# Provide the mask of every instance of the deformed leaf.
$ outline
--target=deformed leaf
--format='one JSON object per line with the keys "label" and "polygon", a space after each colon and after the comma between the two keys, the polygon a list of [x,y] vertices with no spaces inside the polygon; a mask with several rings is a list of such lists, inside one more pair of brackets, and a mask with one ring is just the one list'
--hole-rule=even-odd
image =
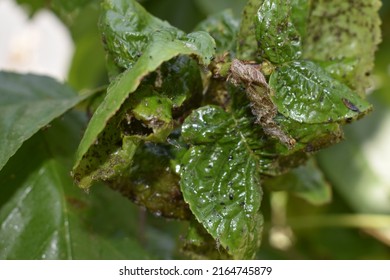
{"label": "deformed leaf", "polygon": [[[210,37],[204,32],[195,32],[187,35],[182,31],[172,26],[168,22],[158,19],[150,14],[139,4],[134,0],[105,0],[103,3],[103,13],[100,25],[104,42],[107,50],[111,54],[117,65],[125,69],[132,68],[141,56],[148,56],[151,60],[156,54],[156,60],[159,61],[159,51],[164,50],[162,53],[167,52],[171,47],[173,52],[178,52],[179,50],[188,48],[186,51],[182,50],[183,54],[194,54],[199,56],[199,60],[208,65],[213,55],[215,45]],[[162,43],[166,40],[166,45],[160,45],[156,53],[151,52],[150,48],[153,43]],[[164,33],[161,37],[160,32]]]}
{"label": "deformed leaf", "polygon": [[329,76],[325,70],[310,61],[303,60],[301,61],[295,61],[282,65],[275,70],[270,77],[269,84],[273,91],[272,99],[278,108],[278,111],[285,116],[302,123],[318,123],[341,122],[349,122],[362,116],[372,109],[371,105],[360,97],[345,85]]}
{"label": "deformed leaf", "polygon": [[270,98],[270,89],[263,74],[261,72],[257,65],[247,64],[237,59],[233,59],[230,69],[230,81],[237,86],[244,85],[250,104],[253,115],[256,117],[256,123],[262,126],[264,132],[268,135],[276,138],[291,149],[294,146],[296,141],[284,132],[274,121],[274,119],[277,114],[277,108]]}
{"label": "deformed leaf", "polygon": [[172,105],[170,99],[155,92],[151,86],[142,86],[133,94],[133,98],[127,101],[115,115],[109,121],[102,132],[80,162],[77,168],[73,170],[73,177],[80,187],[87,188],[94,182],[99,181],[107,181],[122,175],[126,174],[132,163],[134,154],[137,148],[142,141],[148,140],[159,141],[164,140],[173,128],[171,112]]}
{"label": "deformed leaf", "polygon": [[[308,25],[307,37],[304,43],[304,57],[312,60],[328,62],[333,60],[342,62],[338,64],[341,68],[337,70],[333,68],[335,72],[342,71],[346,76],[350,76],[347,84],[360,95],[364,95],[366,89],[370,87],[370,74],[373,67],[374,57],[374,53],[380,40],[380,20],[378,11],[381,3],[379,0],[362,0],[346,1],[330,0],[328,1],[311,1],[311,10]],[[344,73],[343,65],[345,60],[350,61],[356,61],[348,71]]]}
{"label": "deformed leaf", "polygon": [[[140,19],[143,17],[149,18],[151,15],[146,15],[146,11],[142,8],[134,1],[107,0],[104,5],[105,9],[106,20],[105,24],[111,29],[108,33],[112,32],[113,36],[110,40],[114,40],[116,36],[120,37],[121,32],[132,32],[134,27],[138,31],[150,35],[141,42],[144,44],[143,53],[136,62],[132,61],[135,64],[116,78],[109,86],[106,97],[96,111],[93,116],[87,128],[76,155],[74,170],[76,170],[82,159],[97,139],[111,117],[114,116],[128,96],[136,90],[145,76],[154,71],[164,62],[169,60],[181,54],[188,55],[195,55],[203,63],[208,64],[214,53],[215,43],[211,36],[204,32],[197,32],[186,35],[176,29],[162,25],[150,32],[149,27]],[[132,27],[126,26],[116,26],[118,15],[120,20],[126,20],[132,22]],[[111,18],[111,12],[115,12],[116,16]],[[137,14],[132,10],[136,8]],[[118,30],[119,35],[115,34]],[[129,13],[129,17],[125,16]]]}
{"label": "deformed leaf", "polygon": [[235,258],[242,259],[253,258],[260,244],[263,220],[260,210],[260,206],[262,194],[259,178],[258,160],[249,147],[245,136],[248,132],[241,132],[242,128],[233,115],[225,112],[219,107],[207,106],[194,111],[185,121],[182,128],[182,137],[192,145],[182,159],[181,186],[184,198],[189,205],[191,210],[197,219],[221,246]]}
{"label": "deformed leaf", "polygon": [[188,206],[184,201],[180,189],[179,182],[180,178],[169,164],[173,157],[173,153],[169,145],[163,144],[145,143],[138,146],[134,155],[132,165],[125,170],[118,176],[112,179],[107,182],[110,187],[118,191],[123,195],[139,205],[146,208],[155,215],[169,218],[182,219],[189,219],[191,216]]}
{"label": "deformed leaf", "polygon": [[310,159],[306,164],[296,168],[285,174],[267,179],[264,183],[266,187],[273,191],[287,191],[315,205],[321,205],[330,202],[331,198],[331,187],[325,180],[324,176],[321,171],[316,165],[314,160]]}
{"label": "deformed leaf", "polygon": [[148,83],[139,87],[126,101],[115,115],[110,119],[101,133],[80,162],[77,168],[73,170],[73,176],[80,187],[87,188],[95,181],[107,181],[126,174],[132,163],[134,153],[141,141],[163,142],[174,128],[175,124],[174,117],[185,111],[191,106],[200,103],[192,100],[202,94],[202,83],[198,66],[193,60],[185,56],[179,56],[165,63],[154,73],[148,79]]}
{"label": "deformed leaf", "polygon": [[10,157],[15,153],[25,140],[29,138],[39,130],[49,124],[52,120],[61,115],[81,101],[90,95],[79,95],[66,85],[60,83],[49,77],[30,74],[25,75],[6,72],[0,72],[0,143],[2,148],[0,150],[0,169],[4,166]]}
{"label": "deformed leaf", "polygon": [[238,121],[237,122],[242,127],[241,131],[246,139],[249,147],[258,158],[259,167],[261,174],[276,176],[287,172],[291,169],[305,163],[308,158],[312,153],[336,143],[343,139],[343,135],[340,124],[336,123],[309,124],[298,122],[279,113],[275,116],[273,120],[285,134],[289,135],[297,141],[292,148],[289,148],[277,139],[268,136],[263,130],[261,126],[255,123],[255,118],[252,113],[250,102],[246,96],[245,90],[235,87],[231,87],[230,92],[232,95],[232,109]]}
{"label": "deformed leaf", "polygon": [[198,64],[194,60],[187,56],[183,55],[179,55],[179,56],[169,61],[162,64],[155,74],[154,84],[155,90],[159,92],[163,96],[168,98],[171,100],[173,112],[172,113],[173,117],[178,114],[200,104],[200,99],[202,98],[203,84]]}
{"label": "deformed leaf", "polygon": [[300,35],[295,27],[291,17],[292,6],[290,1],[280,0],[265,0],[258,10],[255,24],[256,28],[256,37],[260,50],[260,55],[264,58],[272,62],[277,64],[290,61],[295,60],[301,57],[302,53],[301,39]]}
{"label": "deformed leaf", "polygon": [[100,22],[100,27],[102,34],[105,47],[119,67],[126,69],[131,68],[144,52],[148,46],[155,32],[161,30],[171,31],[173,33],[179,31],[167,22],[153,16],[149,13],[139,4],[135,1],[113,0],[104,0],[102,4],[103,6],[103,13]]}

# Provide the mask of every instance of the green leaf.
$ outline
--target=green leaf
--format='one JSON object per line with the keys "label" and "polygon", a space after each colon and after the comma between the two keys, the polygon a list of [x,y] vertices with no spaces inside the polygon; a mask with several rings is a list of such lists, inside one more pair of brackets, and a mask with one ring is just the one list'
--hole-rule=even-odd
{"label": "green leaf", "polygon": [[182,219],[189,219],[191,216],[188,206],[184,201],[180,189],[179,182],[180,178],[173,168],[170,163],[174,156],[170,146],[165,144],[146,143],[139,145],[134,155],[131,167],[124,171],[117,177],[109,181],[108,184],[111,188],[121,192],[124,196],[147,209],[155,215],[169,218]]}
{"label": "green leaf", "polygon": [[[322,124],[312,124],[300,123],[285,117],[283,115],[279,115],[274,119],[280,126],[285,131],[295,139],[296,143],[293,149],[289,149],[277,140],[272,139],[258,144],[258,147],[253,148],[259,156],[259,164],[262,175],[263,174],[271,176],[278,176],[288,172],[291,168],[295,168],[305,163],[311,154],[337,143],[343,139],[343,133],[340,125],[336,123]],[[262,137],[260,133],[258,137]]]}
{"label": "green leaf", "polygon": [[272,74],[269,81],[269,85],[274,91],[271,97],[278,108],[278,111],[285,116],[302,123],[349,122],[366,114],[372,109],[371,105],[356,94],[349,88],[340,82],[330,77],[328,73],[313,62],[304,60],[302,61],[294,61],[283,65],[277,68]]}
{"label": "green leaf", "polygon": [[160,57],[168,56],[171,53],[176,53],[176,55],[171,54],[171,58],[179,54],[193,54],[197,55],[202,63],[209,64],[214,52],[214,41],[204,32],[198,32],[187,34],[165,22],[151,15],[139,4],[133,0],[105,0],[103,4],[103,13],[100,25],[104,42],[107,50],[111,54],[118,66],[127,69],[135,66],[134,64],[139,60],[152,60],[159,63],[168,59],[160,60]]}
{"label": "green leaf", "polygon": [[2,147],[0,151],[0,170],[4,166],[10,157],[17,151],[24,141],[28,139],[40,129],[46,126],[53,120],[89,96],[89,95],[80,96],[67,86],[58,82],[51,78],[32,74],[24,75],[6,72],[0,72],[0,143]]}
{"label": "green leaf", "polygon": [[205,0],[195,0],[196,4],[201,7],[205,14],[213,14],[225,9],[232,9],[235,13],[236,14],[240,12],[244,6],[247,0],[215,0],[211,1]]}
{"label": "green leaf", "polygon": [[271,178],[265,181],[265,187],[266,187],[273,191],[281,191],[281,190],[290,192],[314,205],[322,205],[331,201],[331,187],[325,180],[324,176],[321,171],[316,165],[314,160],[310,160],[304,165],[296,168],[285,174]]}
{"label": "green leaf", "polygon": [[176,125],[173,117],[180,116],[190,107],[200,103],[193,98],[200,98],[202,93],[202,83],[198,66],[193,60],[185,56],[179,56],[161,65],[157,74],[153,73],[148,79],[153,81],[154,86],[146,85],[139,87],[108,122],[103,130],[99,135],[96,142],[89,148],[77,168],[73,170],[73,176],[80,187],[87,188],[95,181],[108,181],[128,173],[128,169],[132,163],[134,153],[141,141],[163,142]]}
{"label": "green leaf", "polygon": [[235,51],[236,43],[236,36],[238,29],[238,21],[234,17],[231,10],[225,10],[221,12],[210,16],[196,26],[195,30],[202,30],[208,32],[214,39],[216,43],[216,54],[223,54],[228,51]]}
{"label": "green leaf", "polygon": [[[0,259],[139,259],[150,258],[149,254],[143,249],[136,237],[136,224],[131,217],[137,214],[126,199],[106,188],[95,188],[93,193],[87,194],[75,187],[69,174],[74,152],[78,143],[81,129],[85,124],[85,120],[73,113],[66,115],[62,118],[53,122],[51,127],[38,133],[24,143],[22,147],[0,173],[0,183],[2,187],[2,198],[5,202],[0,209]],[[125,219],[123,213],[127,213]]]}
{"label": "green leaf", "polygon": [[[373,67],[374,53],[380,40],[380,20],[378,12],[381,2],[378,0],[368,1],[364,0],[346,1],[331,0],[329,1],[312,1],[311,6],[311,11],[308,24],[307,38],[304,43],[304,57],[309,59],[327,62],[333,60],[340,61],[340,67],[343,67],[343,60],[356,61],[348,72],[344,72],[345,75],[350,77],[347,84],[361,95],[364,95],[366,89],[370,87],[370,74]],[[333,71],[337,72],[345,70],[341,68]]]}
{"label": "green leaf", "polygon": [[135,1],[111,0],[105,0],[103,3],[103,12],[100,23],[100,27],[102,34],[104,43],[107,50],[114,59],[117,65],[123,68],[131,68],[140,57],[153,39],[155,33],[161,30],[170,31],[173,33],[179,31],[168,23],[152,16],[139,4]]}
{"label": "green leaf", "polygon": [[310,154],[336,143],[343,139],[343,135],[340,124],[336,123],[313,124],[301,123],[286,117],[281,114],[277,114],[273,120],[280,128],[280,129],[297,141],[292,148],[289,148],[278,139],[265,134],[262,127],[258,124],[253,122],[257,119],[253,115],[250,101],[246,98],[246,94],[244,90],[239,88],[230,88],[232,96],[232,110],[236,114],[240,124],[245,128],[242,130],[248,133],[244,135],[248,140],[249,146],[258,158],[259,169],[261,173],[269,176],[277,176],[287,172],[291,169],[305,163]]}
{"label": "green leaf", "polygon": [[75,47],[70,68],[68,72],[67,81],[72,87],[78,90],[94,88],[107,84],[107,76],[105,52],[102,44],[101,43],[101,35],[96,24],[100,16],[100,10],[94,5],[89,5],[82,9],[72,21],[70,28],[70,30]]}
{"label": "green leaf", "polygon": [[274,63],[281,63],[295,60],[301,57],[302,53],[301,38],[291,19],[291,11],[292,6],[290,1],[280,0],[265,0],[258,10],[255,24],[256,30],[256,38],[260,48],[260,55],[264,58]]}
{"label": "green leaf", "polygon": [[[133,27],[143,34],[148,34],[149,38],[138,34],[142,40],[143,53],[135,63],[132,59],[125,57],[128,63],[134,63],[134,65],[116,78],[109,86],[106,97],[94,114],[87,128],[76,155],[76,161],[73,169],[76,174],[77,169],[81,161],[90,148],[95,142],[98,136],[103,130],[110,118],[114,116],[128,96],[136,90],[145,76],[154,71],[164,62],[169,60],[181,54],[197,56],[203,63],[208,64],[214,53],[215,43],[213,39],[205,32],[197,32],[186,35],[172,27],[167,28],[166,24],[156,27],[155,21],[150,22],[146,20],[150,25],[145,25],[141,18],[150,19],[150,15],[134,1],[121,1],[106,1],[104,6],[106,10],[104,18],[107,31],[105,31],[106,41],[111,42],[116,38],[120,39],[122,32],[132,34]],[[117,26],[118,17],[132,23],[131,26]],[[107,38],[108,34],[113,37]],[[86,182],[85,187],[90,185]],[[116,54],[120,56],[123,54]],[[153,32],[149,29],[152,28]]]}
{"label": "green leaf", "polygon": [[245,6],[242,13],[239,34],[238,32],[237,38],[238,42],[237,47],[237,58],[243,60],[253,60],[256,58],[258,50],[258,46],[256,38],[256,29],[255,25],[256,19],[256,14],[259,8],[262,4],[264,0],[249,0]]}
{"label": "green leaf", "polygon": [[171,100],[173,112],[172,113],[174,118],[176,114],[178,114],[200,104],[200,99],[202,98],[203,88],[201,74],[199,70],[199,67],[195,61],[187,56],[183,55],[179,55],[179,56],[167,62],[163,63],[159,69],[159,72],[154,82],[155,90],[159,92],[163,96],[168,98]]}
{"label": "green leaf", "polygon": [[263,220],[260,210],[260,206],[262,194],[259,178],[258,160],[249,147],[245,136],[248,132],[241,132],[242,128],[233,115],[225,112],[219,107],[207,106],[194,111],[185,121],[182,128],[182,135],[192,146],[184,156],[182,161],[183,165],[181,176],[181,186],[184,198],[189,205],[191,210],[197,219],[221,246],[227,250],[234,258],[243,259],[253,258],[260,244]]}
{"label": "green leaf", "polygon": [[300,35],[300,36],[303,42],[307,35],[308,21],[310,13],[311,1],[309,0],[290,0],[291,4],[291,14],[290,14],[292,22],[295,27]]}
{"label": "green leaf", "polygon": [[223,259],[231,259],[230,255],[222,248],[220,246],[210,235],[201,224],[193,218],[190,222],[188,229],[187,234],[183,243],[181,250],[184,254],[192,259],[210,259],[214,260]]}

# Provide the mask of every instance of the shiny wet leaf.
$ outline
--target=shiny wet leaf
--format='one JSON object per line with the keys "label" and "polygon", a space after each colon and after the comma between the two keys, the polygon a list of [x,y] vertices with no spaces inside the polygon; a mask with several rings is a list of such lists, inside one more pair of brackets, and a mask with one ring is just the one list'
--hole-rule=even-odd
{"label": "shiny wet leaf", "polygon": [[40,129],[43,128],[53,120],[61,115],[81,101],[90,95],[79,95],[66,85],[60,83],[49,77],[30,74],[25,75],[7,72],[0,72],[0,143],[2,148],[0,150],[0,169],[5,165],[8,160],[20,147],[24,141],[28,139]]}
{"label": "shiny wet leaf", "polygon": [[260,50],[261,57],[277,64],[294,60],[300,58],[302,54],[301,37],[291,18],[292,8],[290,1],[280,0],[265,0],[258,9],[255,23],[256,33],[256,37]]}
{"label": "shiny wet leaf", "polygon": [[184,198],[189,205],[191,210],[197,219],[221,246],[236,259],[242,259],[253,258],[257,249],[260,244],[263,220],[260,210],[262,192],[259,179],[259,171],[256,157],[248,146],[247,140],[239,129],[243,127],[237,126],[236,119],[230,114],[225,112],[219,107],[207,106],[194,111],[186,120],[183,126],[183,138],[190,143],[191,147],[182,159],[181,186]]}
{"label": "shiny wet leaf", "polygon": [[[132,34],[134,30],[143,34],[148,34],[147,37],[139,35],[142,40],[142,52],[139,58],[135,61],[129,58],[134,65],[130,68],[118,76],[109,86],[106,97],[96,111],[93,116],[87,128],[76,155],[74,170],[76,174],[80,163],[90,148],[96,141],[99,135],[104,129],[107,123],[115,114],[131,93],[135,92],[138,87],[145,76],[154,71],[163,63],[181,54],[188,55],[194,55],[203,63],[207,64],[210,60],[214,53],[215,42],[206,32],[196,32],[187,35],[175,28],[167,26],[167,23],[160,23],[159,19],[153,20],[153,17],[149,14],[138,4],[134,1],[108,0],[104,4],[104,10],[103,19],[105,30],[106,41],[109,42],[117,40],[122,40],[123,32]],[[131,25],[117,26],[117,22],[124,22],[125,18]],[[144,25],[143,17],[148,24],[148,20],[152,20],[154,23],[150,25]],[[91,184],[87,181],[84,187],[88,187]],[[152,28],[153,32],[149,29]]]}
{"label": "shiny wet leaf", "polygon": [[301,60],[303,61],[294,61],[283,65],[277,68],[270,78],[269,85],[274,91],[271,97],[278,108],[279,112],[285,116],[302,123],[318,123],[341,122],[349,122],[362,116],[370,111],[372,107],[369,103],[360,97],[345,85],[329,76],[327,72],[311,61]]}
{"label": "shiny wet leaf", "polygon": [[127,201],[106,188],[98,188],[89,195],[75,187],[69,174],[74,152],[77,146],[85,120],[78,115],[71,113],[53,122],[51,127],[45,131],[41,131],[25,142],[21,148],[0,173],[0,183],[2,187],[2,195],[0,213],[0,259],[129,259],[150,258],[150,256],[137,240],[134,219],[128,218],[122,218],[125,211],[130,217],[137,213]]}

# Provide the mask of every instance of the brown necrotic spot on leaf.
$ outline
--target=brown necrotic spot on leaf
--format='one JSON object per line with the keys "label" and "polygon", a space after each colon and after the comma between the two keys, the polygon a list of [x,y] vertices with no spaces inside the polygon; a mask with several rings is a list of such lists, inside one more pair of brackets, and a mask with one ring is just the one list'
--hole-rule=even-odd
{"label": "brown necrotic spot on leaf", "polygon": [[251,109],[253,114],[256,118],[256,123],[260,124],[266,134],[277,139],[289,148],[293,148],[296,142],[296,141],[279,127],[277,123],[275,123],[274,119],[278,112],[277,108],[270,98],[270,89],[264,76],[260,70],[259,65],[255,64],[245,63],[239,60],[234,59],[231,64],[228,80],[233,84],[237,86],[242,85],[244,86],[249,100],[250,100]]}

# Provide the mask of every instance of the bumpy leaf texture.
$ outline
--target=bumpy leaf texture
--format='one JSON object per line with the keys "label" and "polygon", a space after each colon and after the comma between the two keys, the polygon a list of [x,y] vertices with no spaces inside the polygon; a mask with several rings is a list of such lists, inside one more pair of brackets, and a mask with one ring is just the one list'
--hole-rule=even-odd
{"label": "bumpy leaf texture", "polygon": [[257,11],[256,24],[256,38],[260,48],[260,55],[264,58],[272,62],[277,64],[301,58],[302,52],[301,37],[291,19],[291,4],[289,1],[281,0],[265,0]]}
{"label": "bumpy leaf texture", "polygon": [[[215,43],[212,37],[205,32],[197,32],[186,35],[181,31],[151,16],[135,1],[106,0],[104,4],[102,27],[107,47],[120,67],[131,67],[117,77],[110,85],[105,98],[94,114],[87,128],[76,155],[76,159],[73,171],[74,176],[79,185],[84,188],[88,188],[92,184],[91,176],[85,176],[85,171],[80,170],[80,165],[86,154],[96,141],[110,119],[114,116],[131,93],[135,92],[145,76],[156,70],[161,64],[179,55],[195,55],[203,64],[208,64],[215,52]],[[136,55],[127,52],[135,48],[140,52]],[[128,45],[132,42],[138,46]],[[132,24],[126,25],[127,21]]]}
{"label": "bumpy leaf texture", "polygon": [[258,160],[250,148],[245,135],[249,132],[242,132],[241,129],[249,129],[239,124],[233,115],[225,112],[220,107],[206,106],[195,111],[188,117],[183,125],[182,136],[193,145],[183,157],[182,177],[180,182],[184,198],[189,205],[191,210],[197,219],[216,240],[235,258],[253,258],[260,244],[263,220],[260,210],[262,191],[260,186]]}
{"label": "bumpy leaf texture", "polygon": [[302,123],[318,123],[351,121],[369,112],[372,108],[370,104],[359,96],[344,84],[334,79],[323,69],[310,61],[302,60],[288,63],[277,68],[272,74],[269,81],[270,86],[274,91],[271,97],[277,106],[279,111],[285,116]]}

